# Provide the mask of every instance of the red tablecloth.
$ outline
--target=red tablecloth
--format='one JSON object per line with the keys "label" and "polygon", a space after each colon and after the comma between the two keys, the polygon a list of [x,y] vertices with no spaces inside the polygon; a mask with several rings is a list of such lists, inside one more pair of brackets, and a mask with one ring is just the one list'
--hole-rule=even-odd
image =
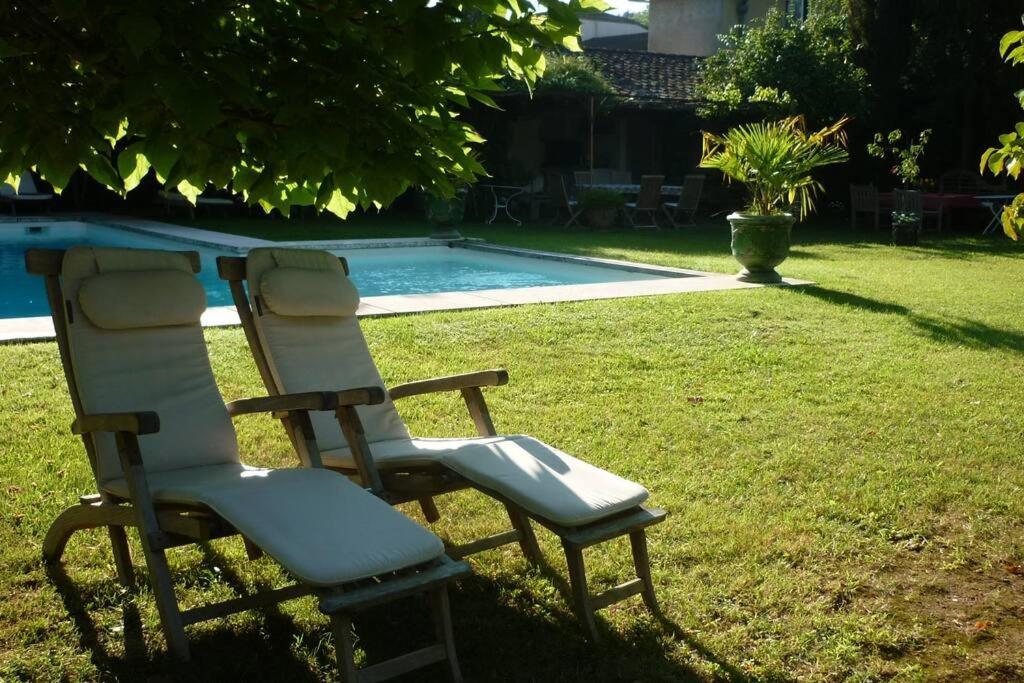
{"label": "red tablecloth", "polygon": [[[923,193],[922,198],[923,207],[927,211],[931,211],[961,208],[979,208],[980,204],[974,195],[966,194],[940,193]],[[895,194],[891,192],[879,193],[879,201],[886,206],[892,206]]]}

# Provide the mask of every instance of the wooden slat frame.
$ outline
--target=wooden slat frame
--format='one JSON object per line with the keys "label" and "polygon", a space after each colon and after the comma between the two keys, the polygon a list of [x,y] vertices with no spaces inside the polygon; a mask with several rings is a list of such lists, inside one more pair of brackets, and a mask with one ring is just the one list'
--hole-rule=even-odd
{"label": "wooden slat frame", "polygon": [[[419,467],[389,469],[379,475],[356,413],[353,409],[349,415],[338,414],[339,422],[358,465],[356,469],[338,468],[342,472],[356,477],[376,492],[382,488],[382,497],[393,503],[420,500],[428,521],[436,521],[437,515],[432,500],[433,496],[465,488],[473,488],[504,504],[514,530],[448,548],[449,556],[460,558],[515,542],[519,543],[525,557],[533,564],[544,560],[529,520],[535,521],[561,539],[569,569],[573,598],[581,624],[593,639],[599,638],[593,612],[639,593],[650,611],[658,611],[646,542],[646,528],[663,521],[667,512],[640,506],[599,521],[578,527],[567,527],[529,511],[498,492],[483,486],[451,470]],[[488,386],[500,386],[508,383],[508,372],[502,368],[401,384],[392,388],[388,393],[394,401],[413,396],[444,391],[459,391],[479,436],[496,436],[497,432],[481,389]],[[630,540],[636,578],[596,596],[591,596],[588,590],[583,552],[584,548],[627,535]],[[245,259],[240,257],[218,257],[218,268],[222,278],[227,279],[251,350],[269,395],[281,393],[271,369],[244,286],[247,276]]]}
{"label": "wooden slat frame", "polygon": [[[346,587],[324,589],[298,584],[182,611],[178,605],[164,550],[239,533],[213,510],[202,506],[161,505],[155,502],[150,493],[137,436],[159,431],[159,416],[152,412],[98,415],[85,415],[71,362],[65,305],[60,279],[64,251],[30,249],[26,254],[26,271],[44,276],[62,366],[76,417],[72,430],[82,436],[95,477],[96,473],[94,434],[102,431],[114,433],[128,492],[127,503],[107,492],[82,496],[78,504],[65,510],[50,526],[43,543],[44,560],[52,564],[60,561],[69,539],[76,531],[104,526],[108,527],[120,581],[130,585],[133,571],[124,528],[133,526],[138,530],[164,634],[172,654],[184,661],[191,659],[184,626],[316,593],[330,598]],[[386,603],[403,596],[418,593],[431,593],[434,620],[450,625],[427,650],[437,655],[426,662],[418,651],[374,666],[363,679],[353,678],[348,680],[380,680],[379,675],[393,669],[405,671],[447,658],[450,671],[458,672],[447,597],[447,583],[471,572],[467,565],[444,558],[435,567],[386,578],[354,589],[358,597],[327,612],[334,619],[347,619],[346,610]],[[334,410],[356,402],[382,402],[383,391],[375,387],[331,394],[329,398],[305,396],[264,397],[236,402],[234,413],[287,411],[286,423],[300,438],[300,449],[308,466],[321,466],[308,411],[321,399]],[[355,669],[350,640],[346,646],[339,642],[339,651],[350,655],[338,663],[344,670]],[[195,272],[201,270],[197,252],[185,252]],[[250,557],[261,552],[245,539]]]}

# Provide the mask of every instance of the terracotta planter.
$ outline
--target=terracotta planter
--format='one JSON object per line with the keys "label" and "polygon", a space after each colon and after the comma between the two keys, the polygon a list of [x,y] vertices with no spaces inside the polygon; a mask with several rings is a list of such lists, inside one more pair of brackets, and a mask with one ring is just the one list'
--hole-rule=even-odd
{"label": "terracotta planter", "polygon": [[744,268],[737,276],[740,281],[762,283],[777,283],[783,279],[775,269],[789,254],[791,230],[796,218],[789,214],[764,216],[743,214],[737,212],[728,216],[732,231],[731,249],[734,257]]}

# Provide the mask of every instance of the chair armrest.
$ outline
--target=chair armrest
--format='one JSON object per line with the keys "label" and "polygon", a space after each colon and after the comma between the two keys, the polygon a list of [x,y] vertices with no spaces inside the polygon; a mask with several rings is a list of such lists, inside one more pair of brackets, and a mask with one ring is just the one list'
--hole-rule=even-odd
{"label": "chair armrest", "polygon": [[158,413],[150,411],[142,411],[140,412],[103,413],[84,415],[73,421],[71,428],[72,433],[78,435],[99,432],[128,433],[142,435],[157,433],[160,428]]}
{"label": "chair armrest", "polygon": [[271,413],[293,411],[334,411],[340,406],[372,405],[382,403],[385,399],[384,390],[379,387],[364,387],[333,392],[310,392],[241,399],[226,404],[229,415],[234,416],[256,413],[270,412]]}
{"label": "chair armrest", "polygon": [[392,400],[423,394],[504,385],[508,383],[509,377],[506,369],[492,369],[405,383],[391,388],[389,393]]}

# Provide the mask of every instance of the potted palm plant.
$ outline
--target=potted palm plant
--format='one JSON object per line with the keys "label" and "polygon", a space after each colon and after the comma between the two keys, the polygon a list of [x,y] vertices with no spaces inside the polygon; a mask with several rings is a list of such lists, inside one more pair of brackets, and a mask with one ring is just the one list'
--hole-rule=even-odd
{"label": "potted palm plant", "polygon": [[728,182],[739,182],[746,186],[751,200],[747,207],[728,216],[732,231],[731,251],[743,268],[737,278],[746,282],[772,283],[782,281],[775,268],[789,255],[791,229],[796,219],[792,212],[795,208],[801,220],[813,210],[815,197],[824,188],[812,176],[813,171],[823,166],[841,163],[847,160],[845,125],[848,119],[844,118],[816,132],[806,132],[804,117],[797,116],[778,121],[753,123],[735,127],[721,136],[704,132],[701,167],[720,170]]}

